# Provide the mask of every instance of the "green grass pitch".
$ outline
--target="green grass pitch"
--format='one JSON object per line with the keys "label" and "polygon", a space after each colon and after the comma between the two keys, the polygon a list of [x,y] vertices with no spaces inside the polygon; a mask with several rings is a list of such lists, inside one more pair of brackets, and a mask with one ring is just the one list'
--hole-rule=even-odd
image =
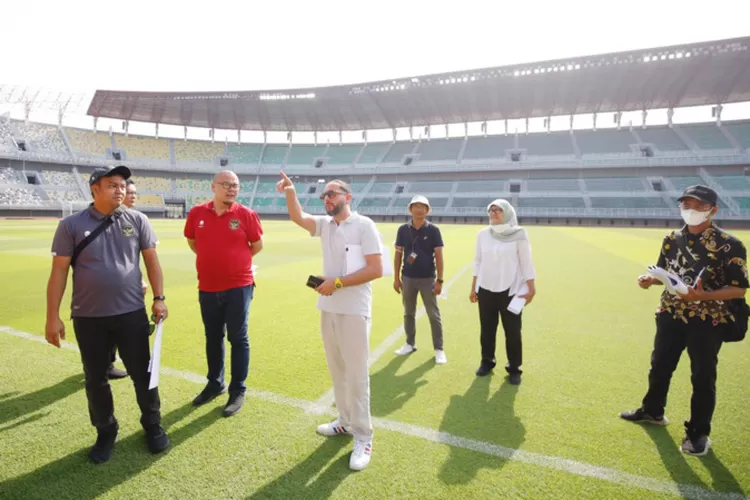
{"label": "green grass pitch", "polygon": [[[252,391],[244,410],[230,419],[220,417],[224,397],[195,410],[189,403],[200,390],[206,367],[193,257],[182,236],[182,221],[155,220],[170,316],[166,324],[162,364],[176,372],[162,372],[160,388],[165,426],[173,442],[170,451],[154,457],[146,451],[130,379],[112,382],[120,433],[112,461],[98,467],[88,463],[85,456],[96,435],[89,423],[79,354],[8,334],[10,329],[43,337],[46,283],[51,262],[50,244],[57,220],[15,221],[0,221],[0,366],[0,498],[24,499],[47,498],[398,498],[744,498],[750,491],[750,422],[747,409],[750,398],[750,341],[724,345],[720,357],[712,452],[702,459],[681,455],[679,448],[690,400],[689,360],[685,353],[673,378],[667,410],[670,426],[653,429],[627,423],[616,417],[620,411],[637,407],[645,391],[659,290],[640,291],[635,278],[656,259],[665,229],[529,227],[539,293],[523,317],[524,379],[519,387],[508,385],[500,367],[492,377],[478,378],[473,374],[480,360],[478,309],[468,301],[475,236],[480,226],[441,225],[445,246],[447,300],[441,300],[448,365],[435,366],[426,316],[417,321],[417,352],[405,358],[392,354],[404,338],[389,346],[371,368],[372,411],[376,421],[372,463],[363,473],[347,469],[352,438],[325,439],[315,434],[315,426],[330,417],[304,408],[331,389],[321,341],[315,293],[304,286],[307,276],[322,269],[320,242],[288,221],[266,221],[264,250],[256,259],[258,285],[250,314],[251,364],[248,384]],[[381,346],[402,324],[402,307],[389,276],[375,283],[371,350]],[[393,243],[397,224],[377,224],[387,243]],[[70,283],[62,309],[64,319],[69,311]],[[749,245],[750,232],[731,231]],[[71,323],[67,322],[68,342],[75,342]],[[505,356],[500,332],[498,360]]]}

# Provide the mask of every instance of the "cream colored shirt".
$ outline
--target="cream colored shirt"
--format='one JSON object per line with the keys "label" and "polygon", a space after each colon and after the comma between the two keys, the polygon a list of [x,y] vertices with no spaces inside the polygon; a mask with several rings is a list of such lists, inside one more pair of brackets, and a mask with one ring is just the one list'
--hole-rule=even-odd
{"label": "cream colored shirt", "polygon": [[536,276],[531,255],[530,243],[527,239],[518,241],[506,242],[495,239],[490,232],[491,228],[487,227],[479,231],[476,243],[473,276],[477,276],[477,292],[480,287],[493,292],[501,292],[509,290],[509,295],[515,295],[522,284]]}

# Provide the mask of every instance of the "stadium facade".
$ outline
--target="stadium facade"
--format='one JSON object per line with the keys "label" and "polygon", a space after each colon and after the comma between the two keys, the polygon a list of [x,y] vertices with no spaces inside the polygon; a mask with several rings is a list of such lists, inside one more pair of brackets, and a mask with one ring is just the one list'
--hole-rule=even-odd
{"label": "stadium facade", "polygon": [[[500,196],[511,200],[524,224],[675,226],[680,222],[676,199],[686,185],[707,184],[719,192],[723,224],[750,226],[750,121],[721,121],[721,104],[750,101],[750,37],[719,41],[335,87],[243,92],[189,93],[95,92],[87,113],[96,118],[154,123],[216,129],[299,132],[362,131],[362,143],[288,144],[220,142],[159,138],[79,129],[0,117],[0,216],[58,216],[84,207],[90,198],[86,179],[94,166],[117,163],[131,166],[141,194],[140,207],[152,216],[182,217],[190,207],[210,198],[210,177],[220,168],[232,168],[241,178],[240,201],[267,217],[283,217],[284,201],[274,190],[280,169],[296,178],[300,199],[308,212],[323,213],[319,195],[323,182],[338,177],[353,183],[355,209],[379,220],[405,220],[407,203],[415,193],[429,196],[438,222],[484,222],[487,202]],[[545,118],[592,113],[602,120],[618,120],[617,128],[608,128],[437,138],[429,139],[429,127],[512,119]],[[645,121],[648,110],[678,108],[699,105],[716,105],[715,122],[648,126]],[[395,128],[425,128],[426,138],[395,141]],[[394,129],[394,141],[369,142],[366,130]],[[644,124],[619,124],[622,112],[643,111]]]}

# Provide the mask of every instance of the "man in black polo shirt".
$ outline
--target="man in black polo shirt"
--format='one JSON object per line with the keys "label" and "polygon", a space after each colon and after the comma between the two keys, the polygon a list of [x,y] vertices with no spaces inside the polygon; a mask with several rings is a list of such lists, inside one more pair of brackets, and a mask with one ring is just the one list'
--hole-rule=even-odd
{"label": "man in black polo shirt", "polygon": [[394,353],[398,355],[406,355],[415,351],[416,320],[415,315],[416,311],[417,295],[420,294],[430,323],[436,364],[445,364],[447,359],[443,349],[443,335],[441,317],[436,298],[442,292],[443,278],[443,242],[439,228],[425,219],[431,209],[427,197],[416,195],[411,201],[408,208],[412,216],[412,222],[401,226],[398,230],[395,244],[394,267],[394,288],[397,293],[402,293],[404,309],[404,328],[406,335],[406,344]]}
{"label": "man in black polo shirt", "polygon": [[[52,243],[53,264],[47,290],[47,317],[45,333],[48,342],[58,347],[65,336],[65,328],[59,314],[60,304],[65,291],[69,268],[73,268],[72,319],[83,365],[90,420],[97,430],[98,437],[88,456],[96,463],[106,462],[111,456],[119,427],[114,414],[114,405],[107,374],[112,348],[117,347],[134,385],[148,448],[155,454],[169,447],[169,441],[161,423],[159,392],[157,388],[149,390],[150,328],[142,287],[142,276],[139,264],[142,255],[154,296],[151,312],[155,318],[166,320],[168,312],[163,293],[163,278],[155,247],[158,241],[148,218],[140,212],[121,207],[126,193],[126,180],[132,175],[126,166],[95,168],[89,181],[94,201],[88,209],[64,218],[59,224]],[[76,250],[84,239],[95,234],[99,227],[104,228],[79,254]]]}
{"label": "man in black polo shirt", "polygon": [[[648,389],[640,408],[619,414],[625,420],[661,425],[668,424],[664,412],[671,378],[685,347],[690,357],[693,392],[691,402],[691,420],[685,422],[686,434],[681,447],[684,453],[699,456],[705,455],[710,447],[711,420],[715,407],[718,354],[725,336],[735,328],[735,315],[728,302],[732,299],[742,299],[749,286],[745,247],[742,242],[716,226],[711,219],[718,211],[716,192],[705,186],[689,186],[679,200],[682,217],[686,224],[682,229],[673,232],[664,239],[657,266],[679,276],[688,287],[687,294],[672,293],[666,289],[662,294],[660,306],[656,314],[656,333],[651,360]],[[661,282],[648,274],[638,277],[639,286],[644,289]]]}

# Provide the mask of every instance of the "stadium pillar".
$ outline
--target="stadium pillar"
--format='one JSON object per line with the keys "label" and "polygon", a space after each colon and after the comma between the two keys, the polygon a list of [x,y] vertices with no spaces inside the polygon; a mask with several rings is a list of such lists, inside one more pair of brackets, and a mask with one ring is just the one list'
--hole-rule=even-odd
{"label": "stadium pillar", "polygon": [[642,112],[642,128],[644,129],[646,128],[647,114],[648,114],[647,110],[643,109]]}
{"label": "stadium pillar", "polygon": [[93,120],[93,130],[95,134],[97,131],[98,117],[94,117]]}
{"label": "stadium pillar", "polygon": [[317,146],[318,144],[318,136],[317,131],[314,131],[314,145]]}
{"label": "stadium pillar", "polygon": [[342,131],[339,131],[338,133],[339,141],[339,145],[342,145],[343,143]]}
{"label": "stadium pillar", "polygon": [[467,139],[468,137],[468,123],[464,122],[464,138]]}
{"label": "stadium pillar", "polygon": [[668,125],[671,129],[673,122],[674,109],[670,107],[667,111],[667,112]]}
{"label": "stadium pillar", "polygon": [[155,138],[158,139],[159,135],[159,123],[155,123]]}
{"label": "stadium pillar", "polygon": [[596,128],[597,118],[597,113],[593,113],[593,129],[595,132]]}
{"label": "stadium pillar", "polygon": [[717,126],[721,126],[721,115],[723,108],[722,104],[718,104],[718,105],[713,107],[712,110],[712,117],[715,117]]}
{"label": "stadium pillar", "polygon": [[237,129],[237,143],[238,145],[241,144],[241,130],[239,129]]}

